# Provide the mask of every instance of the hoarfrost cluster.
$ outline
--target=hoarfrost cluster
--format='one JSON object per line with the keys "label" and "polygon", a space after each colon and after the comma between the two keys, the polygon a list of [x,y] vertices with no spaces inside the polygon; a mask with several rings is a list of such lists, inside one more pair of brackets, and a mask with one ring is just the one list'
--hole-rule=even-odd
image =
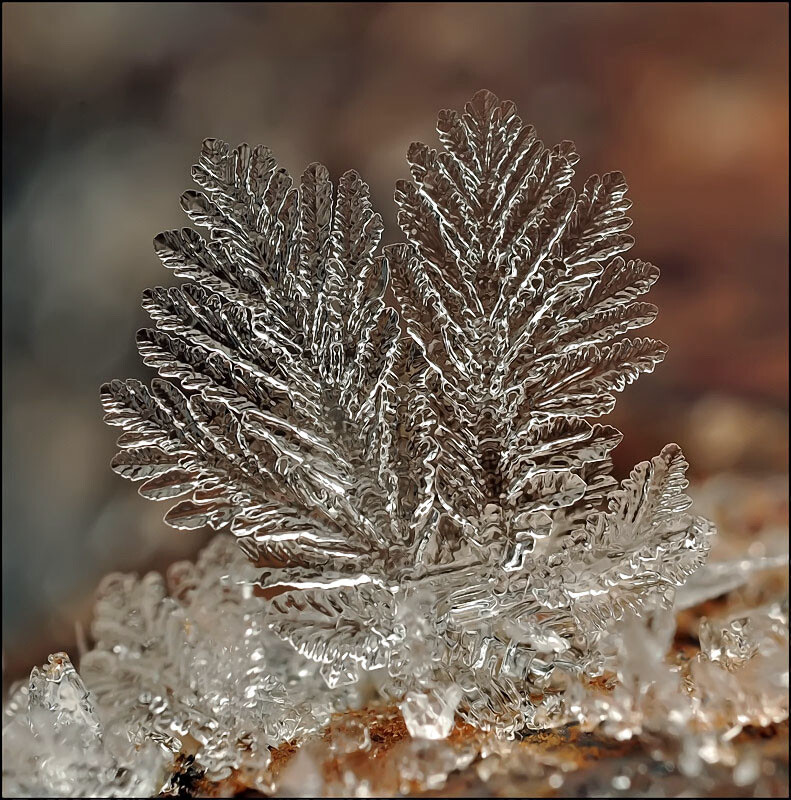
{"label": "hoarfrost cluster", "polygon": [[[404,242],[379,248],[383,227],[361,176],[348,171],[334,187],[324,166],[311,164],[296,185],[267,149],[205,141],[182,207],[207,238],[190,228],[165,232],[154,240],[158,256],[185,284],[146,291],[143,302],[155,325],[136,336],[141,357],[159,373],[151,383],[114,380],[101,389],[107,422],[122,429],[113,470],[141,484],[141,495],[173,503],[164,520],[178,528],[223,530],[195,564],[174,564],[167,577],[110,575],[100,589],[92,632],[95,645],[81,660],[79,676],[62,653],[14,692],[4,711],[4,789],[10,793],[134,795],[173,789],[174,764],[187,753],[205,778],[271,790],[270,748],[320,732],[336,712],[382,697],[398,703],[415,741],[447,738],[456,717],[500,737],[577,722],[622,738],[651,723],[657,703],[681,731],[693,719],[712,729],[714,714],[750,725],[775,701],[782,636],[787,636],[787,607],[704,627],[689,686],[664,667],[677,591],[695,573],[700,597],[720,593],[721,580],[702,571],[714,527],[689,512],[684,456],[674,444],[617,483],[609,455],[622,436],[614,427],[591,421],[612,411],[616,393],[661,361],[667,348],[656,340],[626,335],[652,321],[657,309],[642,298],[659,276],[653,265],[624,255],[632,246],[625,181],[619,172],[590,178],[578,193],[572,186],[577,156],[570,142],[547,148],[508,103],[482,91],[461,112],[441,112],[438,149],[414,143],[407,152],[412,180],[399,182],[395,195]],[[716,683],[734,707],[721,708],[694,693]],[[744,670],[764,676],[768,700],[743,687]],[[638,688],[641,662],[657,665],[650,693]],[[601,697],[589,687],[605,675],[616,675],[617,687]]]}

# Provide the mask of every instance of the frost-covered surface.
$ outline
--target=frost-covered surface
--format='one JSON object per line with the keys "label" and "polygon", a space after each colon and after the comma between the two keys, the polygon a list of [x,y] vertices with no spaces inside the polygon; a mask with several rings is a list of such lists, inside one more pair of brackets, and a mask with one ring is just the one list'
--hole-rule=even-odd
{"label": "frost-covered surface", "polygon": [[[653,320],[657,309],[641,299],[659,276],[654,265],[622,255],[632,246],[624,177],[614,172],[571,188],[577,157],[570,142],[547,148],[508,104],[482,91],[461,112],[440,113],[440,151],[417,143],[407,152],[413,181],[398,183],[396,199],[405,242],[378,250],[383,226],[360,176],[348,171],[335,189],[324,166],[311,164],[296,187],[268,150],[207,140],[192,175],[204,192],[185,192],[181,206],[209,238],[188,229],[164,232],[154,242],[159,256],[186,284],[146,291],[143,302],[155,325],[137,334],[141,357],[160,374],[150,383],[114,380],[101,389],[107,422],[122,429],[112,467],[152,499],[175,502],[164,518],[174,527],[228,529],[236,540],[221,533],[195,564],[174,564],[167,577],[111,575],[101,586],[92,633],[96,646],[81,659],[80,679],[62,654],[17,691],[7,709],[7,793],[101,794],[147,792],[165,774],[167,791],[177,791],[173,764],[187,755],[204,778],[271,789],[270,748],[318,732],[336,711],[362,704],[374,694],[399,705],[416,745],[403,768],[416,770],[427,752],[457,763],[442,744],[456,718],[503,737],[577,722],[621,741],[655,727],[692,742],[684,732],[781,719],[782,660],[777,649],[787,628],[787,605],[774,605],[749,619],[707,624],[689,685],[663,662],[673,630],[672,612],[734,588],[758,562],[751,560],[702,571],[714,526],[689,511],[685,458],[673,443],[617,483],[609,455],[622,436],[611,426],[589,421],[613,410],[615,394],[660,362],[667,348],[657,340],[624,336]],[[618,683],[610,694],[592,691],[596,680]],[[383,299],[390,281],[401,315]],[[707,697],[709,683],[728,694]]]}

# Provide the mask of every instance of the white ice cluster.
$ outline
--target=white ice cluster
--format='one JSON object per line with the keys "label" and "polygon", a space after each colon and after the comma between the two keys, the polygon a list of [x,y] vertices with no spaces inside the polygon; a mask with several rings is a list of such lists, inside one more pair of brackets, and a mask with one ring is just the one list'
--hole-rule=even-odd
{"label": "white ice cluster", "polygon": [[79,676],[65,654],[54,655],[42,670],[34,669],[29,684],[15,687],[5,710],[3,741],[3,792],[19,796],[143,796],[158,791],[173,777],[177,756],[194,753],[193,768],[215,783],[236,774],[258,789],[269,761],[269,748],[324,727],[332,713],[361,702],[359,687],[329,690],[314,663],[301,657],[268,630],[260,601],[243,582],[250,568],[231,537],[217,536],[195,563],[183,562],[172,565],[166,581],[154,572],[143,577],[115,574],[107,577],[100,588],[92,630],[95,646],[81,658]]}
{"label": "white ice cluster", "polygon": [[[186,756],[192,772],[215,786],[227,779],[262,792],[287,792],[301,781],[315,781],[318,793],[365,795],[371,778],[347,773],[344,785],[325,784],[319,768],[323,758],[370,749],[370,736],[363,725],[334,740],[329,751],[316,737],[336,712],[357,708],[393,691],[380,670],[371,685],[329,689],[314,662],[299,655],[270,631],[261,615],[261,601],[244,581],[250,567],[230,536],[218,535],[195,563],[173,564],[166,582],[159,576],[110,575],[100,588],[92,631],[96,646],[81,657],[79,676],[65,654],[52,655],[47,666],[33,669],[29,682],[12,688],[3,721],[3,796],[87,797],[133,797],[177,792]],[[746,725],[763,726],[788,718],[788,600],[717,619],[703,620],[700,627],[701,650],[685,670],[666,660],[675,628],[672,612],[662,609],[612,622],[601,642],[602,671],[615,686],[607,692],[577,680],[536,702],[536,727],[556,728],[572,722],[621,742],[647,733],[662,743],[663,756],[693,777],[704,775],[708,764],[739,766],[730,740]],[[438,743],[452,732],[460,689],[451,683],[442,690],[406,693],[400,707],[415,744],[402,750],[394,786],[441,788],[449,773],[467,765],[493,745],[457,748]],[[305,742],[305,754],[274,782],[269,769],[271,749],[290,741]],[[484,758],[478,772],[502,776],[507,764]],[[426,652],[414,651],[415,665]]]}

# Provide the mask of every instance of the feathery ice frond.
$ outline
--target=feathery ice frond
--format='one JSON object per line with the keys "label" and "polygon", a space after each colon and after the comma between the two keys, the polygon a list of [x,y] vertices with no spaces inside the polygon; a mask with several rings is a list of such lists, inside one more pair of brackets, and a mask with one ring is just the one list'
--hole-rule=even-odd
{"label": "feathery ice frond", "polygon": [[176,528],[229,525],[253,560],[320,570],[331,561],[334,571],[357,570],[361,553],[383,555],[387,549],[395,487],[390,458],[392,409],[399,336],[397,314],[382,302],[387,278],[376,252],[382,231],[381,217],[371,209],[368,187],[354,171],[343,174],[336,194],[323,165],[310,165],[297,188],[265,147],[231,149],[220,141],[206,140],[192,176],[204,192],[187,191],[181,205],[194,223],[209,230],[208,240],[189,228],[161,233],[154,246],[163,264],[188,281],[179,287],[146,291],[143,304],[156,325],[137,334],[141,357],[161,375],[148,387],[137,381],[112,381],[101,389],[107,422],[123,429],[113,468],[127,478],[144,481],[139,493],[160,501],[181,498],[165,517]]}
{"label": "feathery ice frond", "polygon": [[[619,485],[612,476],[611,454],[622,434],[595,419],[612,411],[617,393],[663,359],[665,345],[629,333],[652,322],[657,309],[642,299],[659,275],[655,266],[623,256],[632,245],[625,179],[617,172],[587,180],[579,194],[571,187],[577,156],[568,141],[547,149],[509,104],[481,91],[461,112],[440,113],[440,150],[414,143],[407,153],[413,180],[397,184],[398,221],[407,240],[376,253],[383,227],[359,175],[346,172],[335,191],[323,166],[309,166],[297,188],[267,150],[206,141],[193,176],[204,192],[186,192],[181,203],[192,221],[210,232],[206,240],[190,229],[166,232],[154,242],[161,260],[187,283],[145,293],[144,304],[156,325],[137,334],[140,354],[160,374],[148,387],[137,381],[113,381],[102,389],[108,422],[123,429],[113,468],[141,485],[142,495],[176,502],[165,519],[177,528],[229,527],[258,571],[263,625],[314,663],[329,686],[353,683],[362,670],[385,668],[381,691],[398,699],[406,692],[436,691],[443,700],[462,692],[461,714],[475,724],[507,731],[547,724],[556,674],[595,673],[604,619],[672,600],[672,593],[705,558],[711,527],[687,512],[684,456],[671,444]],[[383,299],[389,275],[403,322]]]}
{"label": "feathery ice frond", "polygon": [[626,185],[620,172],[590,178],[578,196],[571,185],[577,157],[569,142],[548,149],[518,117],[512,104],[480,91],[461,113],[441,112],[437,128],[442,150],[414,143],[407,152],[413,179],[397,184],[399,223],[408,242],[384,248],[416,368],[410,384],[428,454],[421,472],[429,475],[435,518],[422,556],[435,564],[421,580],[432,588],[444,657],[466,694],[466,713],[475,723],[513,729],[536,722],[536,708],[527,696],[551,684],[553,672],[582,670],[596,650],[602,618],[673,598],[672,591],[703,561],[711,528],[703,520],[685,515],[685,462],[675,444],[638,468],[619,489],[611,475],[610,453],[622,437],[614,427],[589,421],[612,411],[616,394],[663,359],[666,348],[660,341],[624,335],[653,321],[657,308],[641,300],[659,275],[654,265],[622,256],[632,245]]}
{"label": "feathery ice frond", "polygon": [[437,125],[443,151],[414,143],[407,153],[414,181],[398,183],[399,222],[409,244],[385,248],[406,328],[429,367],[422,379],[435,432],[436,498],[446,522],[445,536],[459,537],[488,549],[493,540],[538,534],[545,512],[574,506],[582,497],[594,462],[605,461],[620,436],[608,426],[592,427],[581,419],[609,413],[615,404],[614,395],[662,359],[666,346],[652,339],[618,339],[621,334],[652,322],[656,307],[637,300],[658,277],[656,267],[620,256],[632,245],[626,185],[620,172],[589,179],[579,197],[570,186],[577,157],[569,141],[547,149],[529,126],[524,126],[511,103],[502,103],[490,92],[479,92],[462,113],[442,111]]}

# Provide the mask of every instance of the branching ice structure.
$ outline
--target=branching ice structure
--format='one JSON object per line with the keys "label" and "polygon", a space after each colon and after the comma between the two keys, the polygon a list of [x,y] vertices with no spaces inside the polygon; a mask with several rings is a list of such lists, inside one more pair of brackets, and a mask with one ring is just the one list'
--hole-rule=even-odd
{"label": "branching ice structure", "polygon": [[[249,563],[220,535],[195,566],[178,564],[169,573],[169,597],[161,577],[110,576],[100,590],[92,649],[79,666],[102,714],[94,723],[89,701],[80,702],[79,736],[92,737],[97,766],[80,791],[120,786],[113,773],[154,752],[166,759],[192,750],[196,765],[213,781],[243,772],[261,789],[270,746],[320,728],[334,711],[361,701],[369,671],[380,694],[400,702],[412,734],[439,739],[451,729],[454,711],[478,728],[504,735],[568,721],[574,685],[604,673],[611,620],[673,607],[675,591],[704,561],[713,527],[688,512],[684,455],[672,444],[617,484],[609,455],[622,436],[614,427],[588,421],[612,411],[616,393],[663,359],[663,343],[624,335],[651,322],[657,309],[641,299],[659,276],[655,266],[622,256],[632,245],[625,183],[620,172],[592,177],[578,194],[571,186],[577,157],[570,142],[547,149],[509,104],[480,91],[461,113],[443,111],[438,122],[441,150],[414,143],[407,153],[413,180],[399,183],[395,195],[405,242],[378,249],[383,226],[360,176],[348,171],[335,189],[324,166],[310,165],[297,187],[265,148],[206,140],[192,176],[203,191],[184,193],[181,206],[208,239],[189,229],[161,233],[154,242],[158,256],[186,284],[146,291],[143,304],[155,323],[136,337],[143,361],[159,373],[149,387],[135,380],[113,381],[101,388],[107,423],[123,429],[113,470],[141,483],[142,496],[174,502],[164,519],[176,528],[230,530]],[[41,738],[32,682],[28,712],[19,693],[7,709],[11,724]],[[399,311],[384,300],[390,283]],[[70,794],[67,775],[56,792]]]}
{"label": "branching ice structure", "polygon": [[[261,602],[244,583],[255,576],[231,537],[220,535],[200,554],[197,563],[179,562],[169,568],[167,583],[158,575],[109,575],[99,589],[92,631],[95,646],[81,658],[79,677],[64,654],[53,655],[44,671],[33,670],[29,686],[18,686],[5,712],[4,743],[5,768],[24,778],[13,793],[36,794],[42,790],[56,796],[105,795],[142,796],[160,791],[178,755],[196,750],[195,766],[213,783],[238,774],[258,790],[268,788],[262,777],[269,762],[269,747],[323,728],[333,713],[364,700],[355,686],[329,690],[315,668],[267,630]],[[92,772],[83,773],[84,745]],[[123,784],[116,775],[128,776]]]}

